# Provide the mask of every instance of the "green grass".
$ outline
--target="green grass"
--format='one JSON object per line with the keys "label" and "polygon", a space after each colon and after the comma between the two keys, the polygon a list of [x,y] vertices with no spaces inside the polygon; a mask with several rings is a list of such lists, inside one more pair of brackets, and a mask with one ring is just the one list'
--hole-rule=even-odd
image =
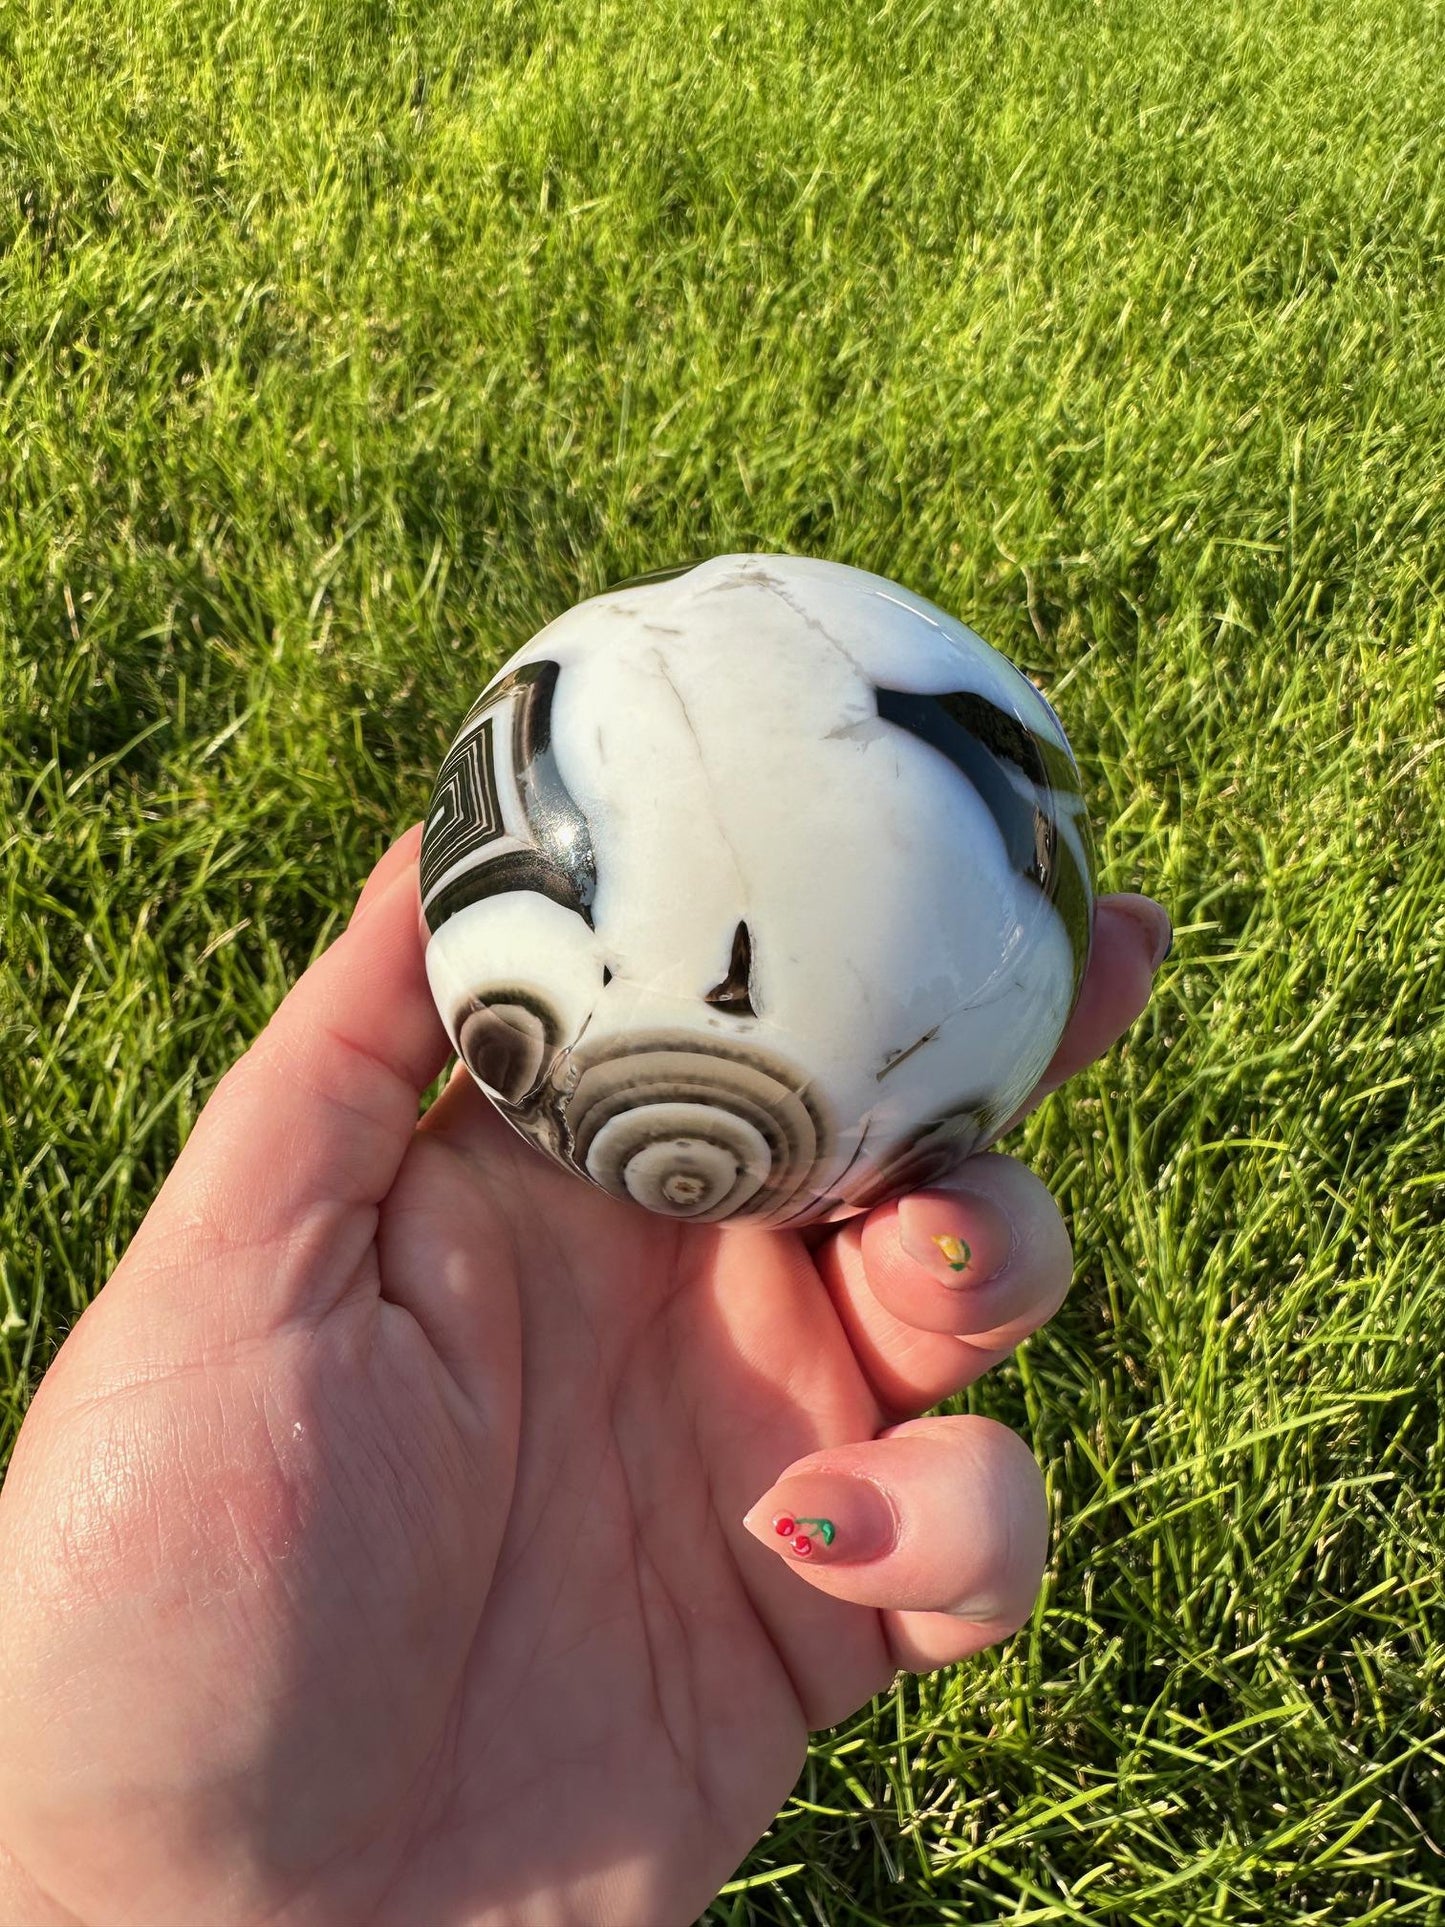
{"label": "green grass", "polygon": [[707,1918],[713,1923],[1342,1923],[1445,1920],[1445,1463],[1438,1392],[1445,1277],[1445,480],[1445,67],[1439,3],[893,4],[493,0],[0,0],[0,1425],[7,1443],[57,1342],[116,1261],[215,1080],[342,919],[372,858],[425,807],[430,774],[467,704],[502,657],[571,601],[663,562],[744,548],[814,552],[891,574],[959,613],[1039,678],[1063,712],[1088,780],[1106,888],[1144,888],[1172,908],[1180,933],[1152,1008],[1123,1044],[1015,1134],[1072,1223],[1078,1280],[1064,1313],[969,1400],[1022,1429],[1049,1470],[1056,1550],[1032,1626],[1002,1650],[893,1695],[816,1745],[795,1799]]}

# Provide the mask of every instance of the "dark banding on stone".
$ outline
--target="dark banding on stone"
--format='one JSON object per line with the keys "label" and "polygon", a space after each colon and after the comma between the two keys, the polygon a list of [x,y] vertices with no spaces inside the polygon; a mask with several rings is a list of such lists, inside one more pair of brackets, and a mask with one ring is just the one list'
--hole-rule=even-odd
{"label": "dark banding on stone", "polygon": [[[949,758],[974,788],[999,830],[1012,868],[1039,888],[1058,911],[1070,943],[1074,968],[1074,993],[1077,997],[1088,955],[1090,936],[1090,887],[1051,810],[1060,799],[1079,796],[1078,775],[1070,756],[985,697],[971,691],[924,695],[876,687],[879,718],[905,730]],[[1013,765],[1041,795],[1042,802],[1023,797],[1004,765]],[[1083,812],[1075,816],[1086,851],[1090,848]]]}
{"label": "dark banding on stone", "polygon": [[[636,1156],[648,1163],[658,1145],[676,1145],[673,1169],[685,1180],[730,1154],[736,1160],[737,1182],[700,1211],[689,1208],[686,1214],[707,1222],[729,1217],[776,1222],[797,1201],[818,1161],[829,1154],[832,1125],[802,1074],[777,1057],[748,1045],[683,1032],[657,1031],[606,1040],[592,1049],[575,1046],[566,1055],[565,1121],[573,1141],[566,1161],[618,1196],[629,1195],[628,1172]],[[760,1138],[765,1149],[766,1174],[745,1175]],[[661,1208],[683,1202],[664,1193]],[[666,1180],[661,1167],[652,1172],[652,1181]],[[531,1120],[517,1120],[532,1135]],[[560,1061],[551,1082],[561,1078]]]}
{"label": "dark banding on stone", "polygon": [[518,1102],[533,1089],[550,1068],[560,1040],[560,1021],[549,1005],[532,991],[516,987],[494,988],[468,1000],[454,1024],[459,1054],[477,1079],[512,1103]]}
{"label": "dark banding on stone", "polygon": [[[560,774],[552,741],[551,712],[561,666],[551,660],[522,664],[483,693],[438,774],[421,846],[421,886],[427,924],[432,933],[465,906],[504,891],[534,890],[579,915],[591,926],[597,879],[590,827]],[[535,848],[491,849],[505,833],[495,773],[492,739],[497,710],[512,702],[512,759],[518,804]],[[475,854],[476,860],[439,890],[436,884],[448,871]]]}
{"label": "dark banding on stone", "polygon": [[[487,845],[502,833],[502,813],[496,785],[492,738],[492,719],[488,715],[480,727],[459,736],[442,763],[433,790],[420,854],[420,889],[424,900],[444,873],[466,855]],[[435,931],[436,921],[428,915],[429,926]]]}
{"label": "dark banding on stone", "polygon": [[729,1014],[742,1017],[754,1017],[758,1014],[751,997],[750,980],[752,968],[752,945],[747,923],[739,921],[734,936],[728,972],[724,979],[705,994],[704,1001],[714,1008]]}
{"label": "dark banding on stone", "polygon": [[554,1072],[516,1103],[497,1095],[493,1100],[505,1116],[544,1153],[568,1168],[578,1169],[574,1152],[574,1141],[567,1117],[567,1092],[557,1084],[558,1072],[554,1066]]}
{"label": "dark banding on stone", "polygon": [[596,867],[589,825],[559,773],[552,738],[550,717],[561,668],[555,661],[543,661],[522,666],[501,685],[515,684],[522,692],[513,721],[514,762],[524,815],[540,851],[570,878],[578,911],[592,924],[591,907],[596,891]]}
{"label": "dark banding on stone", "polygon": [[605,593],[609,594],[634,587],[658,583],[674,579],[690,572],[700,565],[700,561],[688,561],[641,574],[611,585]]}
{"label": "dark banding on stone", "polygon": [[950,1176],[984,1142],[994,1122],[994,1109],[986,1098],[964,1100],[951,1109],[924,1122],[893,1144],[861,1182],[836,1184],[849,1205],[870,1209],[912,1190],[920,1189]]}
{"label": "dark banding on stone", "polygon": [[592,927],[591,907],[578,902],[571,875],[536,850],[518,849],[502,852],[457,877],[426,904],[426,919],[433,933],[462,908],[495,895],[518,891],[533,891],[580,915]]}

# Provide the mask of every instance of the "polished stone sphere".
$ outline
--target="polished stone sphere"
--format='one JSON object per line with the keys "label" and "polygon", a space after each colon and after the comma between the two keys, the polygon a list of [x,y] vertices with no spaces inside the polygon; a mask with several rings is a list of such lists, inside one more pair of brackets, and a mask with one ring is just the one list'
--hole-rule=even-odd
{"label": "polished stone sphere", "polygon": [[787,555],[731,554],[614,589],[569,609],[517,651],[476,700],[440,769],[425,825],[420,864],[429,982],[456,1050],[491,1101],[543,1153],[617,1197],[677,1219],[799,1226],[846,1217],[943,1177],[990,1142],[1042,1076],[1080,992],[1093,930],[1092,852],[1077,766],[1054,711],[1025,676],[954,617],[886,578],[838,563]]}

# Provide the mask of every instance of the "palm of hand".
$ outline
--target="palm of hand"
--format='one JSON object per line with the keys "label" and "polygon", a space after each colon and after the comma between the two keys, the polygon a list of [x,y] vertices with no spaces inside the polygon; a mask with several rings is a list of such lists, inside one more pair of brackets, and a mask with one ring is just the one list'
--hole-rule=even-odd
{"label": "palm of hand", "polygon": [[[490,1589],[480,1605],[476,1518],[503,1512],[495,1449],[459,1449],[458,1511],[444,1538],[470,1550],[454,1581],[464,1655],[456,1681],[432,1678],[451,1762],[433,1790],[443,1828],[434,1851],[416,1855],[397,1893],[396,1918],[441,1918],[466,1895],[486,1894],[500,1915],[542,1889],[568,1895],[562,1918],[663,1923],[699,1912],[775,1814],[801,1766],[808,1728],[855,1709],[894,1672],[876,1618],[802,1585],[741,1529],[742,1515],[785,1465],[826,1441],[871,1438],[881,1419],[801,1238],[671,1226],[611,1203],[512,1147],[463,1081],[437,1109],[489,1139],[492,1168],[510,1169],[521,1291],[467,1274],[478,1246],[511,1243],[505,1232],[481,1239],[476,1187],[477,1164],[424,1133],[398,1190],[404,1218],[427,1233],[402,1237],[398,1297],[416,1305],[439,1274],[457,1280],[455,1303],[486,1309],[454,1359],[463,1393],[483,1426],[504,1412],[514,1468]],[[808,1664],[821,1642],[829,1651],[826,1675]]]}
{"label": "palm of hand", "polygon": [[[808,1728],[843,1717],[891,1678],[899,1653],[888,1626],[934,1616],[860,1610],[841,1567],[803,1582],[742,1530],[742,1513],[800,1456],[840,1444],[864,1453],[886,1419],[933,1402],[924,1392],[881,1400],[847,1304],[867,1290],[857,1225],[809,1249],[799,1235],[667,1225],[593,1192],[535,1158],[460,1077],[395,1154],[397,1114],[435,1070],[436,1025],[411,980],[417,1042],[407,1076],[359,1107],[333,1087],[322,1105],[360,1117],[328,1152],[287,1134],[316,1124],[303,1016],[271,1046],[294,1063],[297,1111],[288,1115],[258,1048],[204,1117],[151,1219],[47,1377],[17,1450],[0,1526],[15,1574],[0,1613],[0,1653],[26,1775],[0,1769],[0,1834],[40,1889],[90,1923],[564,1920],[661,1924],[694,1916],[777,1811],[802,1761]],[[418,974],[395,867],[379,885],[368,936],[398,972]],[[265,1121],[294,1160],[261,1201],[233,1171],[239,1145]],[[960,1385],[1053,1309],[1046,1303],[990,1331],[996,1343],[947,1368]],[[57,1692],[94,1709],[81,1748],[54,1711]],[[349,1077],[376,1079],[354,1037],[343,1044]]]}

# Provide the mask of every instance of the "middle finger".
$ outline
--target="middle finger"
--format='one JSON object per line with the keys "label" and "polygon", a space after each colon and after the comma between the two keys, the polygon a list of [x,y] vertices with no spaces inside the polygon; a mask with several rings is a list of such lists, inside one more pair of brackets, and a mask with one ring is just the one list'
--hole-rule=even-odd
{"label": "middle finger", "polygon": [[846,1223],[813,1255],[859,1365],[884,1412],[901,1416],[919,1415],[976,1380],[1049,1319],[1063,1302],[1072,1278],[1072,1250],[1067,1228],[1045,1184],[1025,1166],[1003,1154],[991,1153],[967,1161],[951,1179]]}

